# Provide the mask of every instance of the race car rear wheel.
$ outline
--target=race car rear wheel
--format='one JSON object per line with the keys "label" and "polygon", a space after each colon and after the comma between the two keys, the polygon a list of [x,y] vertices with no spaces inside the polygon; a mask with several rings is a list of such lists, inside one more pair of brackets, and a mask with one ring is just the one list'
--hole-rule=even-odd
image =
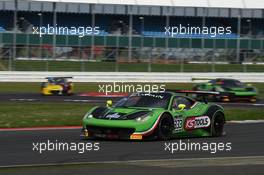
{"label": "race car rear wheel", "polygon": [[159,122],[157,129],[157,135],[159,140],[169,140],[171,138],[173,129],[173,122],[170,116],[166,114],[162,116]]}
{"label": "race car rear wheel", "polygon": [[224,115],[220,112],[216,112],[213,117],[211,129],[211,135],[215,137],[218,137],[223,135],[224,129],[225,119]]}

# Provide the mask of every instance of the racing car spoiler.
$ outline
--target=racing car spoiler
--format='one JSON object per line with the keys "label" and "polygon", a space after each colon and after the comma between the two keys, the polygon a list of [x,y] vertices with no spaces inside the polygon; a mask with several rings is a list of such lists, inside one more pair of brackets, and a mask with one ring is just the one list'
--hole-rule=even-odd
{"label": "racing car spoiler", "polygon": [[189,94],[194,94],[209,95],[220,95],[221,93],[220,92],[210,91],[202,91],[188,90],[166,90],[169,91],[177,93],[185,93],[187,97],[188,95]]}
{"label": "racing car spoiler", "polygon": [[191,78],[191,81],[202,80],[214,80],[216,78]]}
{"label": "racing car spoiler", "polygon": [[68,78],[69,79],[74,77],[45,77],[45,79],[56,78]]}
{"label": "racing car spoiler", "polygon": [[187,90],[166,90],[168,91],[178,93],[185,93],[187,97],[189,94],[197,94],[202,95],[202,96],[204,103],[208,103],[207,102],[206,96],[209,95],[216,95],[214,96],[221,95],[227,95],[231,93],[222,92],[208,91],[203,91]]}

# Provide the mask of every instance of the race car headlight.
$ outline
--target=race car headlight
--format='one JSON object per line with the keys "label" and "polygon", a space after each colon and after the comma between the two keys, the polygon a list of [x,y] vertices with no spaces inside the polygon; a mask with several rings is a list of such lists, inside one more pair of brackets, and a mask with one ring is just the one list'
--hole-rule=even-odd
{"label": "race car headlight", "polygon": [[89,118],[93,118],[93,116],[94,115],[90,114],[86,117]]}
{"label": "race car headlight", "polygon": [[93,115],[89,113],[87,113],[84,117],[83,119],[89,119],[93,118]]}
{"label": "race car headlight", "polygon": [[142,122],[148,120],[152,114],[150,111],[149,113],[147,113],[141,116],[136,118],[135,120],[139,122]]}

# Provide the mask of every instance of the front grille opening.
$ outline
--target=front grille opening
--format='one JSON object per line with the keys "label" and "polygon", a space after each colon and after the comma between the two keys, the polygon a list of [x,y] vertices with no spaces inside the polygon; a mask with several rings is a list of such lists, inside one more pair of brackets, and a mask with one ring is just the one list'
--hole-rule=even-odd
{"label": "front grille opening", "polygon": [[87,131],[93,134],[102,134],[109,135],[107,134],[112,135],[117,135],[121,137],[128,138],[126,137],[130,138],[128,137],[135,132],[135,129],[133,128],[115,128],[107,127],[91,126],[86,126]]}

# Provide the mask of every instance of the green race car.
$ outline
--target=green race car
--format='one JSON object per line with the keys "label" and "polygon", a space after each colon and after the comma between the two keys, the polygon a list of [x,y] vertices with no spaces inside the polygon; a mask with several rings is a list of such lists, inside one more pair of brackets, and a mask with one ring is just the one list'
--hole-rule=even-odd
{"label": "green race car", "polygon": [[[206,95],[209,100],[226,102],[233,101],[243,101],[256,102],[257,90],[256,88],[251,86],[251,84],[245,84],[239,81],[240,80],[230,79],[219,78],[217,79],[213,79],[208,82],[198,84],[193,87],[193,90],[200,91],[212,91],[219,92],[219,95]],[[193,79],[196,80],[209,80],[207,79]],[[198,95],[197,94],[197,98],[199,99],[202,97]]]}
{"label": "green race car", "polygon": [[[173,92],[163,92],[161,93],[134,93],[129,96],[122,99],[112,106],[112,101],[107,101],[107,105],[102,107],[95,107],[88,112],[83,119],[83,127],[81,136],[85,138],[96,138],[119,139],[124,139],[139,140],[151,138],[153,139],[166,140],[173,138],[184,137],[220,136],[222,135],[225,122],[224,108],[216,104],[209,104],[205,102],[199,102],[187,96]],[[180,91],[183,93],[196,93],[191,91]],[[203,93],[208,95],[209,92]]]}

